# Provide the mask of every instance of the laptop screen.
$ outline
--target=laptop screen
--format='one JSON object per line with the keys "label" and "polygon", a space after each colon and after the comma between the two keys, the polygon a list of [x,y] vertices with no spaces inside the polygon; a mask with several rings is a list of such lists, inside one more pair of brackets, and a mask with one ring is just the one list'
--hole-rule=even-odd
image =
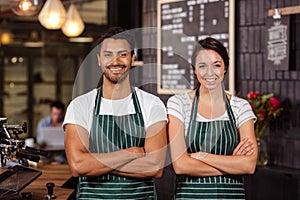
{"label": "laptop screen", "polygon": [[48,148],[48,146],[63,147],[64,145],[64,132],[62,127],[43,127],[41,131],[41,140]]}

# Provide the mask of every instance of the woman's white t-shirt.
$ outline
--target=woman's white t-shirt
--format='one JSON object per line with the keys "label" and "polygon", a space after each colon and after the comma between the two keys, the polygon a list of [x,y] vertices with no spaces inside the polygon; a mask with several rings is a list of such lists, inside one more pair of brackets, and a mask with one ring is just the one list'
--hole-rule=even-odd
{"label": "woman's white t-shirt", "polygon": [[[67,109],[63,124],[63,126],[67,124],[74,124],[79,125],[86,129],[89,133],[90,132],[92,124],[94,108],[95,104],[95,100],[97,92],[97,89],[93,89],[93,90],[76,98],[72,100]],[[140,89],[135,87],[135,90],[138,98],[142,113],[146,129],[150,126],[157,122],[162,121],[167,121],[167,117],[165,105],[163,103],[159,98],[151,94]],[[112,100],[101,98],[100,115],[112,115],[119,116],[131,114],[135,114],[135,109],[133,103],[132,95],[131,94],[125,98],[118,100]]]}
{"label": "woman's white t-shirt", "polygon": [[[192,106],[192,102],[188,94],[186,93],[182,93],[184,94],[177,94],[169,98],[169,99],[167,103],[167,113],[174,116],[184,123],[185,127],[185,135],[186,133],[189,125]],[[256,116],[255,116],[249,103],[249,102],[244,99],[237,97],[232,95],[230,101],[231,108],[234,114],[237,128],[239,128],[242,124],[250,119],[254,119],[254,121],[256,120]],[[229,120],[229,118],[227,112],[227,110],[223,115],[217,118],[213,119],[207,119],[202,116],[198,113],[196,119],[196,121],[206,121],[225,120]]]}

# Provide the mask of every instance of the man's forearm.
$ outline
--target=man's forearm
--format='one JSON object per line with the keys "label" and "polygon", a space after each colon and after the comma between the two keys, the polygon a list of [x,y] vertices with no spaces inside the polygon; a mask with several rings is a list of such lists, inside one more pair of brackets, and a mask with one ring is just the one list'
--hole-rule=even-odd
{"label": "man's forearm", "polygon": [[151,177],[155,177],[160,175],[162,171],[164,166],[165,156],[165,152],[160,152],[159,156],[157,151],[156,153],[149,153],[144,156],[145,157],[140,157],[136,159],[134,159],[127,163],[119,167],[115,170],[112,171],[112,173],[125,176],[135,177],[140,178]]}
{"label": "man's forearm", "polygon": [[[69,163],[72,173],[73,176],[96,176],[105,174],[111,172],[111,171],[121,167],[121,166],[126,164],[131,161],[140,157],[144,156],[144,153],[131,152],[131,151],[127,149],[128,150],[122,150],[114,152],[106,153],[92,153],[92,154],[88,152],[77,154],[71,159],[69,159]],[[131,149],[136,148],[138,147],[131,147],[133,148],[128,148]]]}

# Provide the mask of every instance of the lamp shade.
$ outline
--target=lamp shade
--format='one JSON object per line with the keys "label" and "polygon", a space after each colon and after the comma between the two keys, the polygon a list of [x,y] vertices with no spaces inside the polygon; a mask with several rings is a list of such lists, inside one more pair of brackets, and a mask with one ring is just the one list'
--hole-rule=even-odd
{"label": "lamp shade", "polygon": [[66,18],[66,11],[63,5],[60,0],[47,0],[40,13],[38,17],[39,22],[45,27],[45,28],[54,30],[59,29],[62,27],[65,22]]}
{"label": "lamp shade", "polygon": [[41,1],[43,0],[9,0],[9,5],[11,9],[16,15],[21,16],[31,16],[36,15],[39,11],[43,2]]}
{"label": "lamp shade", "polygon": [[62,28],[62,31],[66,36],[71,37],[75,37],[80,35],[83,31],[85,27],[80,15],[77,10],[75,5],[73,4],[71,4],[68,11],[67,15],[67,19],[65,23]]}

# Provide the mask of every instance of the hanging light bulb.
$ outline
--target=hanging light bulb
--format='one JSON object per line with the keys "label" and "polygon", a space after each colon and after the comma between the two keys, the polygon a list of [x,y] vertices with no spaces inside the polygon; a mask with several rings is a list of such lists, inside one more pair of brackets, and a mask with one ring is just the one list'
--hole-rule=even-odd
{"label": "hanging light bulb", "polygon": [[8,1],[11,8],[14,13],[19,16],[32,16],[36,14],[37,14],[40,9],[42,4],[42,0],[10,0]]}
{"label": "hanging light bulb", "polygon": [[67,15],[67,19],[65,23],[62,28],[62,31],[66,36],[71,37],[75,37],[80,35],[83,31],[85,27],[80,15],[77,10],[75,5],[73,4],[71,4],[68,11]]}
{"label": "hanging light bulb", "polygon": [[66,12],[64,7],[60,0],[47,0],[40,13],[38,17],[38,19],[42,25],[43,26],[48,29],[57,30],[55,29],[60,29],[63,25],[66,19]]}
{"label": "hanging light bulb", "polygon": [[32,4],[29,0],[24,0],[20,2],[18,8],[19,6],[20,10],[22,10],[26,12],[27,11],[31,8]]}
{"label": "hanging light bulb", "polygon": [[5,31],[0,32],[0,44],[2,45],[6,45],[10,44],[13,40],[13,33],[12,35],[11,31],[7,30],[3,30]]}

